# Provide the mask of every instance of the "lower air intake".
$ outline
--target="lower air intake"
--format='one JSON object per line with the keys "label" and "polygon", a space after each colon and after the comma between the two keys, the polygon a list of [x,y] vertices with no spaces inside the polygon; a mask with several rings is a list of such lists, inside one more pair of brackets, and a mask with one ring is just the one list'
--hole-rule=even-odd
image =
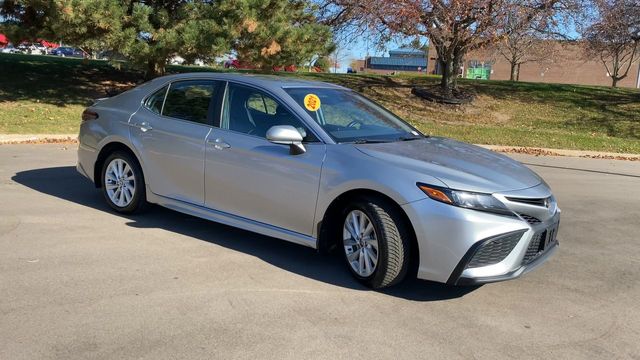
{"label": "lower air intake", "polygon": [[511,233],[500,236],[487,241],[479,247],[468,264],[466,268],[476,268],[495,264],[500,262],[505,259],[514,248],[524,233],[524,231],[520,231]]}
{"label": "lower air intake", "polygon": [[546,230],[536,233],[531,240],[524,257],[521,265],[525,265],[531,262],[537,258],[541,251],[541,242],[545,239],[547,231]]}

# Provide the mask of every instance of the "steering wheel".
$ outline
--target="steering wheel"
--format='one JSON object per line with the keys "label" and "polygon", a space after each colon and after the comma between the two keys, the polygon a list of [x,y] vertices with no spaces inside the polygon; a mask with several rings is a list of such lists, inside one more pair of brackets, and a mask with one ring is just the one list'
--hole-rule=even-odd
{"label": "steering wheel", "polygon": [[358,127],[362,127],[363,124],[364,123],[359,120],[353,120],[346,126],[349,128],[353,128],[357,125],[361,125]]}

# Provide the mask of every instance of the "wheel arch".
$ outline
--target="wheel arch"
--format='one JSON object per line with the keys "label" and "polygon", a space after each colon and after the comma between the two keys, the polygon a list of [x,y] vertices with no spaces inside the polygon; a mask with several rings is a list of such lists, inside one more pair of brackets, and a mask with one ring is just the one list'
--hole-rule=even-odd
{"label": "wheel arch", "polygon": [[372,197],[380,200],[388,204],[394,208],[402,218],[403,224],[406,226],[411,238],[410,269],[410,273],[414,273],[417,269],[419,258],[419,248],[414,226],[411,222],[409,217],[400,204],[391,197],[381,192],[375,190],[363,188],[358,188],[346,191],[334,198],[327,208],[323,215],[321,220],[317,225],[317,249],[322,253],[327,253],[333,250],[337,246],[338,239],[332,236],[336,230],[336,226],[340,226],[340,220],[339,216],[341,211],[349,202],[361,197]]}
{"label": "wheel arch", "polygon": [[113,141],[108,143],[102,147],[96,159],[94,166],[94,183],[96,188],[102,187],[102,180],[101,176],[102,168],[107,157],[111,154],[116,151],[122,151],[127,153],[133,157],[138,163],[142,168],[142,164],[139,158],[131,148],[125,144],[121,142],[117,141]]}

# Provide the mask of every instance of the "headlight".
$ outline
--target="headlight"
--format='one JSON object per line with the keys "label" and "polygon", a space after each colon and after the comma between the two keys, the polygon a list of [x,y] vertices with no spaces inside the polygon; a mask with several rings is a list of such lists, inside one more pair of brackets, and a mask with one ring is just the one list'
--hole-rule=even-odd
{"label": "headlight", "polygon": [[479,193],[456,190],[418,183],[417,186],[430,198],[437,201],[464,208],[490,212],[507,215],[513,215],[513,212],[507,208],[504,204],[490,194]]}

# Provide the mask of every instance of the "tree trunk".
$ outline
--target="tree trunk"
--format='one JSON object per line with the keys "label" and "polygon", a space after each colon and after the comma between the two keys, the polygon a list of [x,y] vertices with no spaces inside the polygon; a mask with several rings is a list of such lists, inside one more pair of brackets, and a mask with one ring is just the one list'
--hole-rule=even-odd
{"label": "tree trunk", "polygon": [[614,57],[614,61],[612,67],[613,73],[611,74],[612,82],[612,88],[616,88],[618,82],[621,78],[618,76],[620,71],[619,53],[617,52],[616,52]]}
{"label": "tree trunk", "polygon": [[513,62],[511,62],[510,65],[510,81],[516,81],[517,75],[517,64],[516,64]]}
{"label": "tree trunk", "polygon": [[447,98],[454,98],[454,92],[457,88],[457,79],[462,61],[463,61],[464,53],[461,49],[454,49],[451,51],[445,51],[448,49],[438,48],[438,58],[443,67],[441,83],[442,95]]}
{"label": "tree trunk", "polygon": [[442,68],[442,79],[440,82],[440,87],[442,92],[442,96],[446,98],[453,99],[454,97],[454,90],[457,90],[458,86],[458,76],[464,56],[464,50],[461,48],[448,49],[444,46],[437,46],[436,49],[438,52],[438,61]]}
{"label": "tree trunk", "polygon": [[454,51],[453,66],[453,89],[457,90],[457,82],[458,76],[460,72],[461,66],[463,59],[464,53],[459,49],[455,49]]}
{"label": "tree trunk", "polygon": [[149,59],[147,62],[147,67],[145,75],[145,79],[148,80],[161,76],[165,74],[165,70],[166,62],[164,59],[160,60],[156,59]]}
{"label": "tree trunk", "polygon": [[517,67],[517,72],[516,81],[520,81],[520,72],[521,64],[518,64]]}
{"label": "tree trunk", "polygon": [[453,96],[453,92],[455,77],[457,75],[454,69],[453,59],[442,59],[441,63],[443,66],[442,77],[441,82],[441,86],[444,96],[450,98]]}

